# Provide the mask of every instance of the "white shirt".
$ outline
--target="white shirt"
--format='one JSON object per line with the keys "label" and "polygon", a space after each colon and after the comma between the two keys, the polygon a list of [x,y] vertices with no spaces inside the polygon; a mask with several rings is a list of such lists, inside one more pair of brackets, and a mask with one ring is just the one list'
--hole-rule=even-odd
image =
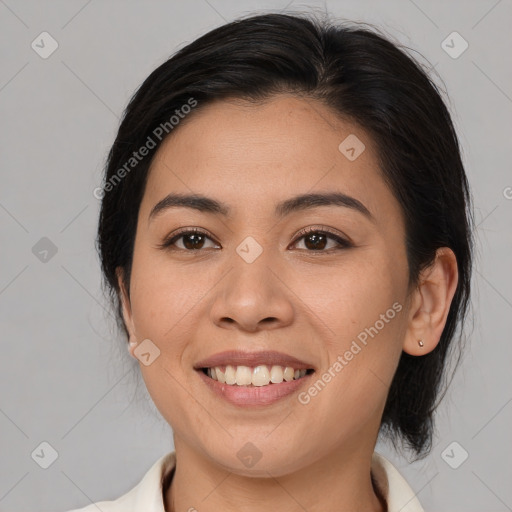
{"label": "white shirt", "polygon": [[[79,509],[73,509],[68,512],[113,512],[165,512],[162,487],[162,479],[175,468],[176,455],[174,450],[158,459],[135,487],[114,501],[103,501],[94,503]],[[388,512],[424,512],[414,492],[403,477],[388,459],[375,451],[372,457],[371,470],[375,483],[387,504]]]}

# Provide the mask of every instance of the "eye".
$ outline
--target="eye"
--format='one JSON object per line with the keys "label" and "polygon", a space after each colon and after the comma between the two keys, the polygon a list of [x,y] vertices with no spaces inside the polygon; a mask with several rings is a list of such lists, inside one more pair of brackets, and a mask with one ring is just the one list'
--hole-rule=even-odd
{"label": "eye", "polygon": [[[330,252],[330,250],[338,250],[353,247],[353,244],[338,234],[335,233],[324,227],[321,229],[317,227],[309,227],[302,230],[297,234],[299,235],[292,244],[294,244],[303,239],[307,252]],[[334,241],[335,243],[334,247],[326,248],[329,240]]]}
{"label": "eye", "polygon": [[[189,251],[199,250],[204,248],[205,240],[213,241],[207,232],[201,230],[196,228],[192,229],[184,228],[184,229],[172,235],[161,244],[157,245],[160,249],[178,249],[191,252]],[[175,243],[181,239],[182,239],[182,247],[180,247]],[[213,247],[215,248],[215,243]]]}
{"label": "eye", "polygon": [[[338,234],[331,231],[327,228],[309,227],[301,230],[292,245],[295,245],[304,238],[305,248],[306,252],[329,252],[332,250],[339,250],[353,247],[353,244]],[[176,250],[176,249],[188,252],[196,251],[207,248],[220,248],[220,245],[215,243],[212,236],[207,232],[197,228],[184,228],[177,233],[174,233],[156,247],[163,249]],[[326,247],[329,241],[334,242],[334,247]],[[205,242],[209,240],[213,244],[209,247],[205,246]],[[181,241],[181,245],[176,243]]]}

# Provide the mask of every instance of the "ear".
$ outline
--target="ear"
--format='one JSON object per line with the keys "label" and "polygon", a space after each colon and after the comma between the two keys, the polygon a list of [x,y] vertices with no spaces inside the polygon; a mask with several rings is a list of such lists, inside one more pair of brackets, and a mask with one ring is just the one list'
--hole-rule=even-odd
{"label": "ear", "polygon": [[[422,271],[418,286],[413,294],[409,311],[409,320],[403,347],[403,351],[411,355],[418,356],[431,352],[438,344],[445,326],[450,307],[458,282],[458,269],[455,255],[451,249],[444,247],[437,250],[435,260],[432,265]],[[418,344],[419,339],[423,341],[423,348]]]}
{"label": "ear", "polygon": [[119,266],[116,271],[120,293],[120,298],[122,305],[123,318],[129,334],[129,352],[131,356],[137,359],[133,352],[137,345],[137,341],[131,308],[130,298],[124,283],[124,270]]}

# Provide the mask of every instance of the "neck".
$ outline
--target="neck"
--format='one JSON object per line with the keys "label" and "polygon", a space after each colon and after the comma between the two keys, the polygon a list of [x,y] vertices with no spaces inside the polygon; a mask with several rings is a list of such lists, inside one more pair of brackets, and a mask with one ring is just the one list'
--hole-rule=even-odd
{"label": "neck", "polygon": [[164,490],[166,512],[196,511],[211,512],[219,510],[253,512],[264,510],[279,510],[285,512],[323,512],[327,510],[378,512],[387,512],[386,503],[374,486],[370,470],[373,447],[352,449],[342,448],[331,452],[327,456],[302,467],[293,473],[278,477],[251,477],[227,471],[186,444],[175,435],[176,465],[170,486]]}

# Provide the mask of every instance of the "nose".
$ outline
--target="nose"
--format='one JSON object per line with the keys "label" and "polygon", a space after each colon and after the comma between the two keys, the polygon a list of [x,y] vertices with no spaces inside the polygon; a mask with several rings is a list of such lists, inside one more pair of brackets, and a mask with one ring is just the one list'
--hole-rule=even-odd
{"label": "nose", "polygon": [[232,261],[233,265],[228,273],[216,289],[216,296],[211,309],[211,319],[218,327],[237,329],[251,332],[285,327],[293,321],[294,309],[292,299],[294,295],[290,288],[286,284],[285,274],[282,269],[277,268],[270,254],[266,255],[264,250],[263,254],[250,264],[236,255]]}

